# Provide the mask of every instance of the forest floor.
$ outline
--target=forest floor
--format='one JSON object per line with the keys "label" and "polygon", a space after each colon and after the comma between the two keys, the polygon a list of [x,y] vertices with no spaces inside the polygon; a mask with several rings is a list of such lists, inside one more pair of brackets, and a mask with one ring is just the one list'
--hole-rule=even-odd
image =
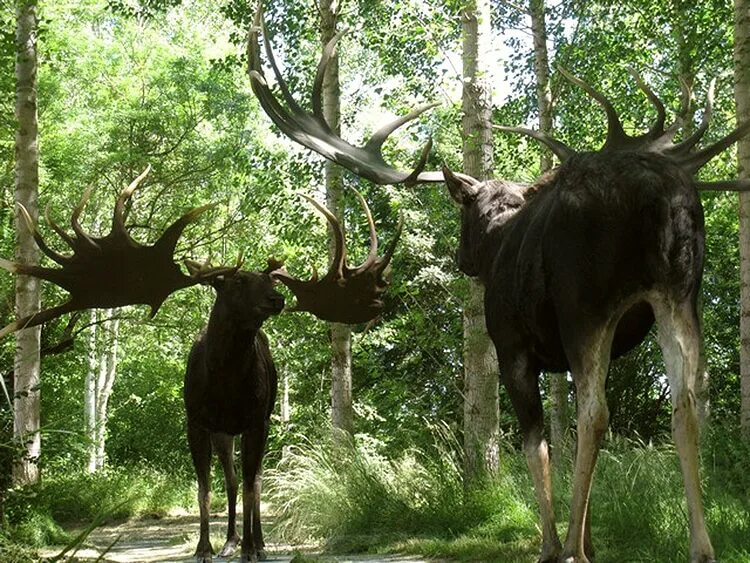
{"label": "forest floor", "polygon": [[[101,526],[93,531],[75,555],[75,561],[100,561],[112,563],[183,563],[195,561],[193,555],[198,536],[199,521],[197,515],[178,515],[160,518],[138,519]],[[266,547],[268,556],[267,561],[278,563],[314,563],[428,563],[428,560],[402,555],[320,555],[313,546],[294,546],[269,543]],[[226,531],[226,516],[212,515],[210,522],[210,533],[215,551],[220,548]],[[45,557],[53,556],[61,551],[61,547],[47,549],[41,554]],[[239,561],[239,550],[232,559],[215,558],[215,562]],[[237,521],[241,523],[241,514]],[[429,562],[437,563],[435,559]]]}

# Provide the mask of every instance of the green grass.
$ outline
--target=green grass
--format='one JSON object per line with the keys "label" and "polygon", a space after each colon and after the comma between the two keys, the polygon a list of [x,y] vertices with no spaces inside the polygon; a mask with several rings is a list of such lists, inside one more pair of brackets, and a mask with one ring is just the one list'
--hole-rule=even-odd
{"label": "green grass", "polygon": [[160,517],[179,507],[192,507],[195,495],[192,480],[162,474],[145,467],[110,469],[91,475],[81,472],[45,476],[41,485],[10,490],[5,506],[8,525],[1,533],[7,545],[15,544],[30,547],[40,547],[52,544],[65,544],[73,539],[62,529],[62,524],[85,523],[100,519],[106,522],[142,516]]}
{"label": "green grass", "polygon": [[[359,439],[355,446],[307,445],[288,452],[278,469],[267,472],[271,501],[279,513],[274,533],[291,542],[316,541],[333,553],[394,551],[466,561],[536,561],[541,539],[533,490],[522,454],[508,447],[503,451],[500,475],[466,492],[460,477],[460,447],[441,429],[433,445],[422,450],[409,450],[392,460],[381,455],[379,446],[370,439]],[[689,561],[687,512],[678,460],[671,444],[658,446],[619,439],[607,440],[599,458],[592,496],[592,530],[599,563]],[[705,439],[702,456],[705,509],[710,534],[719,560],[732,563],[750,563],[750,449],[728,430],[720,429]],[[572,460],[570,456],[560,461],[554,475],[559,535],[564,536],[568,518]]]}

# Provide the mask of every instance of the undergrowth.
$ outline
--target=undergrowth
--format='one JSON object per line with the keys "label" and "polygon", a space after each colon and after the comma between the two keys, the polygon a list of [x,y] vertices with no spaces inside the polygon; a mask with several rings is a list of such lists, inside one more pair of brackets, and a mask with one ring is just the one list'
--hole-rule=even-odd
{"label": "undergrowth", "polygon": [[10,489],[5,506],[7,525],[0,532],[0,540],[9,550],[11,545],[31,547],[40,547],[53,544],[65,544],[74,539],[62,529],[64,524],[87,523],[96,520],[106,522],[142,516],[161,517],[176,508],[192,506],[195,495],[193,480],[158,473],[150,468],[135,467],[109,469],[93,474],[77,472],[45,476],[41,485]]}
{"label": "undergrowth", "polygon": [[[426,448],[407,450],[391,460],[383,455],[381,445],[362,435],[351,444],[307,444],[287,451],[277,469],[266,472],[267,498],[278,512],[274,533],[293,543],[316,541],[332,552],[397,550],[429,557],[447,557],[464,561],[536,562],[541,540],[534,492],[522,454],[506,445],[499,474],[466,491],[461,478],[461,447],[445,428],[436,429],[434,443]],[[592,531],[599,562],[676,562],[689,560],[687,513],[679,462],[668,439],[663,446],[613,438],[606,441],[600,454],[592,495]],[[733,432],[719,428],[705,438],[702,453],[702,472],[707,523],[718,559],[725,563],[750,562],[750,450]],[[554,483],[558,532],[564,538],[569,511],[572,457],[568,452],[556,460]]]}

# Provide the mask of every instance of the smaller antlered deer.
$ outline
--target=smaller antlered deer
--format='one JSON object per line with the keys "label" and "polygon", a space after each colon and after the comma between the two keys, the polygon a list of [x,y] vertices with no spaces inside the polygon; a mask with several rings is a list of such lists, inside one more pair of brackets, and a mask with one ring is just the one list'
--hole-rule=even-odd
{"label": "smaller antlered deer", "polygon": [[200,536],[195,555],[199,562],[211,561],[213,553],[209,538],[209,516],[210,496],[209,481],[212,450],[216,452],[224,472],[228,503],[227,539],[218,556],[227,557],[234,552],[240,539],[236,531],[236,503],[238,484],[234,466],[234,436],[241,435],[241,461],[243,477],[243,531],[241,553],[241,562],[253,562],[264,558],[260,511],[261,468],[277,387],[277,373],[261,326],[266,319],[281,312],[284,306],[284,297],[274,289],[275,282],[268,271],[261,273],[238,271],[233,274],[215,277],[211,282],[217,294],[207,326],[199,336],[191,350],[185,375],[184,396],[187,419],[188,440],[199,486]]}

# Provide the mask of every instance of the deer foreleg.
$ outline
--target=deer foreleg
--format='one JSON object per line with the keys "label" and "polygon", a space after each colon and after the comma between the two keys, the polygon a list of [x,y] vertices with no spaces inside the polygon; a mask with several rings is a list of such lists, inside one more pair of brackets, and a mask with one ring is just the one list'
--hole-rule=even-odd
{"label": "deer foreleg", "polygon": [[228,517],[226,541],[219,553],[219,557],[227,558],[231,556],[235,551],[240,542],[240,538],[236,531],[236,503],[238,487],[238,482],[234,464],[234,437],[227,434],[216,433],[211,435],[212,444],[216,452],[224,473],[227,502]]}
{"label": "deer foreleg", "polygon": [[198,502],[200,514],[200,535],[195,554],[196,559],[198,563],[206,563],[212,561],[213,550],[210,541],[209,535],[210,485],[209,481],[211,454],[211,446],[210,435],[208,431],[198,428],[188,423],[188,440],[198,482]]}
{"label": "deer foreleg", "polygon": [[256,480],[260,472],[265,444],[265,430],[258,429],[246,432],[242,435],[241,448],[243,475],[243,530],[241,546],[241,563],[258,563],[258,550],[262,549],[262,544],[257,544],[253,530],[255,526],[254,522],[260,518],[259,507],[259,486],[256,490]]}

